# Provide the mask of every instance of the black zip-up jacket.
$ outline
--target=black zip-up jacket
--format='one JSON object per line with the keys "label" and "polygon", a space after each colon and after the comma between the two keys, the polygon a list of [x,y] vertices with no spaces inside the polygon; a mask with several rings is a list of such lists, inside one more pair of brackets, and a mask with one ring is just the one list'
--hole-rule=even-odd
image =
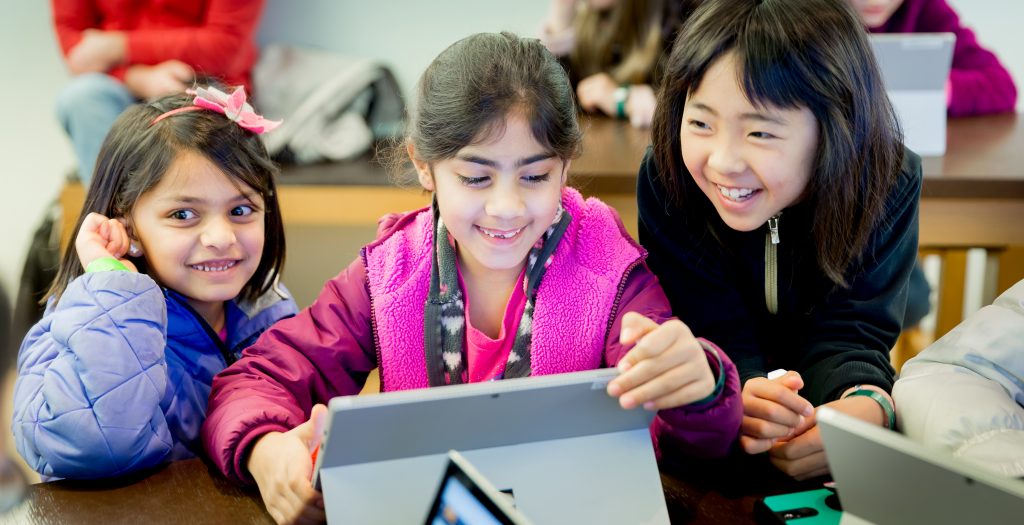
{"label": "black zip-up jacket", "polygon": [[[806,385],[799,393],[816,406],[837,399],[847,387],[866,383],[891,391],[895,374],[888,355],[899,334],[906,304],[908,279],[916,260],[921,172],[920,158],[907,149],[900,177],[886,203],[887,212],[874,231],[864,253],[847,274],[848,289],[833,285],[817,264],[811,227],[814,217],[808,203],[799,203],[784,210],[776,223],[780,242],[776,245],[777,311],[770,314],[767,304],[766,276],[769,228],[767,224],[749,233],[730,230],[687,172],[683,174],[687,198],[682,206],[672,205],[658,179],[656,163],[649,148],[640,169],[637,188],[640,242],[649,252],[648,264],[660,280],[677,316],[689,326],[695,335],[716,342],[737,365],[741,381],[766,376],[768,371],[779,368],[799,371]],[[710,228],[719,233],[720,243]]]}

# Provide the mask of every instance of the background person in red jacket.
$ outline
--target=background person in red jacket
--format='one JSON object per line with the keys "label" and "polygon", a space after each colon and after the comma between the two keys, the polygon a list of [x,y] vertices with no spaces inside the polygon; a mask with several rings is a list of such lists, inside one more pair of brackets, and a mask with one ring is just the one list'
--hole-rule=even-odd
{"label": "background person in red jacket", "polygon": [[254,38],[264,1],[258,0],[52,0],[54,24],[60,46],[73,79],[58,96],[58,117],[71,139],[79,164],[78,172],[83,184],[88,185],[100,146],[113,122],[125,108],[141,99],[149,99],[184,90],[197,77],[212,77],[228,85],[249,85],[250,71],[258,54]]}

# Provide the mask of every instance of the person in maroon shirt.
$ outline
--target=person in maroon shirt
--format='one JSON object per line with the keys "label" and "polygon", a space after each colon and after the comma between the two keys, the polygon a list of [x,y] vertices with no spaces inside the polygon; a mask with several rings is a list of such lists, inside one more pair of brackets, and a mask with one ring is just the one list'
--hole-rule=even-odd
{"label": "person in maroon shirt", "polygon": [[254,37],[264,4],[262,0],[52,0],[54,26],[63,55],[73,79],[59,94],[57,103],[58,117],[71,139],[79,164],[78,172],[83,184],[88,185],[99,148],[114,121],[126,107],[136,102],[182,91],[191,85],[195,78],[214,79],[228,85],[249,85],[250,73],[258,52]]}
{"label": "person in maroon shirt", "polygon": [[[952,67],[947,84],[947,104],[949,117],[957,117],[1013,111],[1016,103],[1016,89],[1012,78],[995,54],[980,46],[973,31],[962,25],[957,14],[945,0],[848,0],[857,11],[868,30],[877,33],[952,32],[956,37]],[[904,328],[915,327],[930,310],[930,288],[919,263],[911,274],[907,307],[903,324]]]}
{"label": "person in maroon shirt", "polygon": [[962,25],[957,14],[945,0],[848,0],[857,10],[868,29],[874,33],[952,32],[956,37],[952,67],[947,87],[949,116],[956,117],[1012,111],[1016,105],[1017,92],[1012,78],[995,54],[981,46],[972,30]]}

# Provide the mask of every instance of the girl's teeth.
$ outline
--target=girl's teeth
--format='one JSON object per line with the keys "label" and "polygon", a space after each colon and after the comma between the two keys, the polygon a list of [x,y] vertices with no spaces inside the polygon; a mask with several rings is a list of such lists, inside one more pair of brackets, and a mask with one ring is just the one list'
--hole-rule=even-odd
{"label": "girl's teeth", "polygon": [[751,195],[754,191],[753,189],[743,188],[744,189],[734,188],[727,188],[723,186],[718,186],[719,189],[722,195],[732,200],[741,200]]}
{"label": "girl's teeth", "polygon": [[191,265],[194,269],[205,272],[214,272],[223,271],[232,267],[238,262],[233,260],[232,262],[225,264],[217,266],[207,265]]}
{"label": "girl's teeth", "polygon": [[508,239],[512,238],[518,234],[522,230],[520,229],[511,232],[503,233],[498,233],[494,232],[481,228],[481,231],[490,237],[495,238],[504,239]]}

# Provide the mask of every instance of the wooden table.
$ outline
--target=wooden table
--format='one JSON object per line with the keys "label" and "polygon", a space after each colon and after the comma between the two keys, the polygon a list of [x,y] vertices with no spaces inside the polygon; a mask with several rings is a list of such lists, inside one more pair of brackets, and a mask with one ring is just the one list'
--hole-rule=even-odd
{"label": "wooden table", "polygon": [[[995,289],[997,294],[1024,277],[1024,230],[1024,118],[1008,114],[950,120],[947,127],[947,151],[945,156],[923,159],[924,179],[920,212],[920,247],[924,252],[939,254],[945,262],[937,332],[940,336],[958,323],[962,316],[964,277],[968,248],[985,248],[999,266]],[[279,193],[285,221],[289,226],[372,226],[385,213],[425,206],[430,200],[418,187],[398,187],[381,167],[368,157],[352,163],[286,167],[279,180]],[[600,197],[618,210],[628,230],[636,236],[637,216],[635,190],[637,169],[649,142],[649,132],[634,129],[623,122],[602,118],[584,119],[585,135],[582,156],[572,164],[570,182],[586,194]],[[65,246],[85,196],[80,183],[67,184],[60,199],[64,210],[64,238]]]}
{"label": "wooden table", "polygon": [[[256,491],[240,489],[229,482],[210,465],[197,458],[169,464],[149,474],[120,480],[80,481],[62,481],[32,485],[23,504],[7,515],[0,515],[0,523],[24,523],[33,524],[56,523],[95,524],[128,523],[187,523],[191,525],[232,523],[273,524]],[[727,489],[721,489],[720,484],[725,482],[717,465],[677,469],[687,471],[696,479],[702,479],[701,472],[708,472],[707,483],[689,481],[670,473],[662,473],[662,483],[672,523],[715,524],[754,524],[753,507],[756,496],[779,491],[771,489],[779,486],[760,477],[759,485],[729,481]],[[809,488],[806,484],[784,483],[788,485],[786,490]]]}

